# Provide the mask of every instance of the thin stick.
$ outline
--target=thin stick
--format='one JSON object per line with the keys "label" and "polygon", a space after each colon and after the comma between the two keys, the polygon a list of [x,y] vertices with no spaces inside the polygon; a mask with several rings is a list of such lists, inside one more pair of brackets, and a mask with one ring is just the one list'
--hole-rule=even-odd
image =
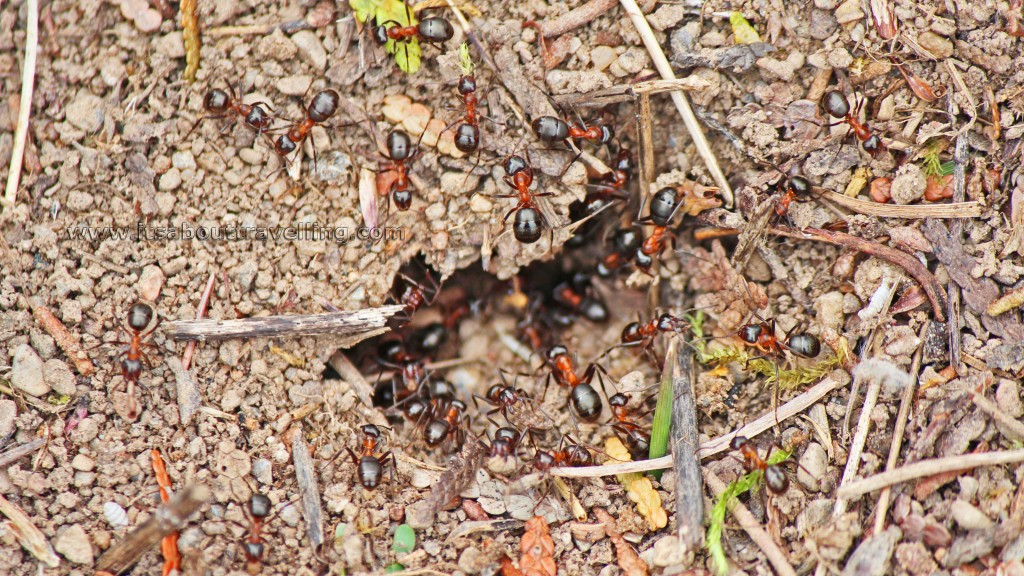
{"label": "thin stick", "polygon": [[[207,310],[215,279],[216,271],[211,271],[209,280],[203,293],[196,316],[196,320],[201,320],[204,316]],[[181,360],[183,369],[188,371],[196,345],[196,341],[190,341],[187,345]]]}
{"label": "thin stick", "polygon": [[[915,392],[923,355],[924,346],[919,346],[913,358],[910,372],[911,378],[909,383],[904,389],[894,431],[886,466],[887,471],[895,469],[903,441]],[[891,489],[887,487],[881,492],[876,509],[874,528],[875,535],[881,533],[884,527],[891,496]],[[926,320],[922,324],[919,334],[919,339],[923,341],[931,322]]]}
{"label": "thin stick", "polygon": [[312,551],[316,552],[324,541],[322,504],[318,484],[308,446],[303,436],[303,426],[299,424],[293,428],[291,439],[293,463],[301,497],[303,513],[307,526],[307,533]]}
{"label": "thin stick", "polygon": [[232,338],[295,337],[320,335],[357,336],[384,327],[387,319],[403,309],[402,305],[392,305],[376,308],[335,313],[300,315],[282,315],[232,320],[214,320],[178,321],[165,323],[164,328],[174,340],[218,341]]}
{"label": "thin stick", "polygon": [[39,17],[38,0],[27,0],[26,4],[27,16],[27,26],[25,44],[26,49],[24,63],[22,71],[22,86],[18,119],[16,127],[9,172],[3,204],[9,207],[14,206],[19,185],[28,133],[28,127],[31,111],[39,43],[38,39]]}
{"label": "thin stick", "polygon": [[611,10],[618,0],[590,0],[590,1],[550,21],[544,22],[541,26],[542,37],[549,38],[560,36],[577,28],[583,26]]}
{"label": "thin stick", "polygon": [[[663,469],[672,465],[672,456],[668,455],[661,458],[601,466],[569,468],[561,467],[551,469],[550,473],[555,476],[574,477],[595,477]],[[701,444],[697,452],[697,457],[702,460],[730,449],[729,445],[733,437],[740,435],[752,438],[774,426],[776,422],[775,413],[770,411],[735,431]],[[841,379],[828,375],[822,381],[778,409],[778,422],[782,422],[802,412],[829,393],[845,384]]]}
{"label": "thin stick", "polygon": [[1024,450],[1015,450],[968,454],[922,461],[853,482],[839,489],[836,495],[840,498],[851,500],[863,495],[885,487],[941,473],[968,470],[983,466],[992,466],[1024,462]]}
{"label": "thin stick", "polygon": [[298,19],[276,24],[261,24],[237,26],[225,26],[208,29],[204,34],[208,37],[215,38],[231,36],[262,35],[270,34],[279,29],[286,34],[291,34],[298,31],[316,28],[305,19]]}
{"label": "thin stick", "polygon": [[1019,442],[1024,441],[1024,424],[1009,415],[1000,409],[996,403],[985,397],[983,392],[968,388],[968,391],[971,395],[973,402],[982,410],[991,416],[994,420],[1005,428],[1004,435],[1008,437],[1011,441]]}
{"label": "thin stick", "polygon": [[649,95],[680,90],[693,91],[707,88],[710,84],[705,80],[698,77],[686,77],[688,78],[661,79],[614,86],[610,88],[583,93],[571,93],[552,96],[553,100],[561,106],[575,106],[600,107],[616,103],[631,101],[640,95]]}
{"label": "thin stick", "polygon": [[46,443],[46,439],[37,438],[0,454],[0,469],[5,469],[11,464],[23,457],[36,451]]}
{"label": "thin stick", "polygon": [[81,346],[78,335],[69,331],[63,324],[39,299],[29,298],[28,303],[34,317],[39,324],[54,340],[72,362],[78,372],[83,376],[91,376],[95,371],[95,367]]}
{"label": "thin stick", "polygon": [[983,206],[977,202],[958,202],[943,204],[899,205],[885,204],[853,198],[825,189],[815,187],[814,191],[827,201],[837,204],[856,213],[880,217],[893,218],[914,219],[937,218],[941,219],[970,218],[982,216]]}
{"label": "thin stick", "polygon": [[[729,509],[744,530],[765,555],[774,568],[776,573],[782,576],[796,576],[796,572],[789,562],[785,554],[775,543],[767,532],[762,528],[760,523],[742,503],[738,501]],[[716,495],[720,495],[727,490],[728,486],[710,470],[704,469],[704,477],[708,485]]]}
{"label": "thin stick", "polygon": [[666,369],[670,371],[673,384],[673,397],[670,433],[671,451],[676,479],[676,518],[678,535],[684,558],[696,553],[703,544],[703,534],[704,502],[700,463],[696,456],[696,448],[699,442],[693,384],[692,356],[688,348],[680,354],[679,337],[671,338],[665,361]]}
{"label": "thin stick", "polygon": [[[673,90],[671,97],[683,120],[685,126],[721,193],[727,207],[732,207],[734,200],[734,193],[719,165],[694,114],[684,93]],[[670,80],[676,77],[650,26],[635,0],[620,0],[621,5],[630,17],[662,78]]]}
{"label": "thin stick", "polygon": [[[840,486],[848,484],[857,473],[860,463],[861,457],[870,427],[871,421],[871,414],[877,402],[881,390],[882,378],[872,377],[862,407],[854,437],[849,450],[849,456],[841,479]],[[848,501],[844,499],[837,499],[833,512],[833,518],[839,518],[845,513]]]}
{"label": "thin stick", "polygon": [[655,180],[654,165],[653,134],[650,101],[649,95],[638,95],[637,111],[638,137],[640,148],[640,177],[638,185],[641,198],[649,198],[651,183]]}
{"label": "thin stick", "polygon": [[[46,537],[32,521],[30,517],[16,504],[9,501],[0,493],[0,515],[9,518],[9,532],[13,533],[16,540],[40,562],[51,568],[59,567],[60,561]],[[41,565],[38,573],[43,573]]]}
{"label": "thin stick", "polygon": [[389,426],[386,418],[377,410],[373,409],[373,388],[348,358],[343,350],[337,350],[327,362],[355,392],[357,397],[360,401],[359,409],[370,422],[379,426]]}
{"label": "thin stick", "polygon": [[128,569],[147,551],[159,542],[164,536],[185,526],[189,517],[203,505],[211,496],[209,488],[204,485],[191,485],[181,490],[168,503],[161,506],[148,519],[129,534],[121,541],[109,548],[96,562],[96,570],[118,574]]}

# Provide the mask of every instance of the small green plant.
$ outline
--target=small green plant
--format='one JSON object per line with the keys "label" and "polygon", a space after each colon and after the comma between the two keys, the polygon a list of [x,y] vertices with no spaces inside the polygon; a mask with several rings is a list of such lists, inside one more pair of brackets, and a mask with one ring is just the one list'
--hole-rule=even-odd
{"label": "small green plant", "polygon": [[[396,529],[392,546],[392,550],[396,555],[411,553],[415,548],[416,540],[416,536],[412,527],[407,524],[401,524]],[[394,573],[404,571],[405,567],[398,562],[394,562],[385,568],[385,573]]]}
{"label": "small green plant", "polygon": [[[728,573],[728,563],[722,543],[722,533],[724,526],[726,513],[734,504],[738,497],[748,492],[754,491],[762,482],[763,471],[755,470],[731,483],[716,500],[711,512],[706,539],[706,545],[713,562],[716,573],[721,575]],[[790,452],[779,450],[770,455],[767,461],[767,465],[776,465],[790,458]]]}
{"label": "small green plant", "polygon": [[471,57],[470,50],[468,43],[464,42],[459,46],[459,65],[462,75],[467,76],[473,76],[475,69],[475,65]]}
{"label": "small green plant", "polygon": [[[398,25],[403,27],[418,24],[417,20],[403,0],[349,0],[350,6],[355,13],[356,18],[360,23],[368,24],[372,17],[377,26],[384,25]],[[396,63],[401,70],[410,74],[415,73],[421,65],[422,51],[417,38],[410,38],[399,43],[390,38],[385,45],[386,52],[394,55]]]}

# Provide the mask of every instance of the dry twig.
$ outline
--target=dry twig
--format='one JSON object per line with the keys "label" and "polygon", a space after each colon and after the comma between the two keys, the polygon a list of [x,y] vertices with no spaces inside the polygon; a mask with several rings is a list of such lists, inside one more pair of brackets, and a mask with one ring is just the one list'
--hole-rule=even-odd
{"label": "dry twig", "polygon": [[[209,280],[204,290],[196,315],[196,320],[201,320],[205,314],[207,309],[215,280],[216,275],[215,271],[211,271]],[[196,341],[190,341],[186,346],[181,362],[183,369],[187,371],[190,365],[195,348],[197,344]]]}
{"label": "dry twig", "polygon": [[18,506],[0,495],[0,513],[10,519],[10,528],[18,542],[38,560],[47,567],[54,568],[60,564],[60,559],[56,554],[44,535],[32,522],[28,515]]}
{"label": "dry twig", "polygon": [[200,410],[202,401],[202,395],[197,385],[192,372],[184,368],[181,362],[177,358],[171,357],[166,359],[166,364],[175,377],[176,389],[176,395],[179,411],[179,417],[183,426],[188,425],[196,412]]}
{"label": "dry twig", "polygon": [[318,484],[307,444],[302,433],[302,425],[298,424],[293,429],[291,436],[291,444],[293,463],[301,497],[303,515],[306,521],[307,533],[312,551],[316,552],[324,541],[322,504]]}
{"label": "dry twig", "polygon": [[54,340],[72,362],[79,373],[84,376],[90,376],[95,372],[95,367],[82,348],[77,335],[71,333],[56,316],[51,313],[42,303],[31,297],[28,301],[33,315],[39,324]]}
{"label": "dry twig", "polygon": [[228,320],[213,320],[177,321],[165,323],[165,329],[174,340],[216,341],[234,338],[289,337],[314,336],[318,335],[347,336],[351,345],[363,339],[377,335],[388,319],[404,308],[400,304],[375,308],[326,314],[284,315]]}
{"label": "dry twig", "polygon": [[942,473],[963,471],[983,466],[991,466],[1024,462],[1024,449],[961,455],[920,461],[897,469],[885,472],[848,484],[838,490],[837,497],[850,500],[879,489],[919,478],[931,476]]}
{"label": "dry twig", "polygon": [[42,438],[37,438],[0,454],[0,469],[6,469],[9,465],[26,456],[34,452],[46,444],[46,440]]}
{"label": "dry twig", "polygon": [[585,25],[602,15],[607,13],[617,4],[619,0],[590,0],[590,1],[552,20],[543,23],[541,27],[541,33],[543,37],[548,38],[559,36]]}
{"label": "dry twig", "polygon": [[20,104],[5,194],[3,198],[3,204],[9,207],[14,206],[19,185],[28,133],[28,128],[33,96],[37,57],[39,49],[38,33],[39,25],[39,13],[38,0],[26,0],[27,24],[25,43],[25,57],[22,73],[22,80]]}
{"label": "dry twig", "polygon": [[677,530],[684,558],[691,558],[701,548],[703,541],[704,496],[699,461],[696,456],[696,449],[699,442],[693,384],[692,356],[688,347],[684,353],[679,353],[680,344],[678,336],[670,341],[665,362],[666,370],[670,370],[673,384],[672,420],[670,430],[670,442],[676,481]]}
{"label": "dry twig", "polygon": [[839,205],[856,213],[880,217],[911,219],[935,218],[944,219],[980,217],[983,211],[983,206],[977,202],[957,202],[945,204],[922,204],[906,205],[886,204],[854,198],[829,190],[815,187],[815,192],[828,201]]}

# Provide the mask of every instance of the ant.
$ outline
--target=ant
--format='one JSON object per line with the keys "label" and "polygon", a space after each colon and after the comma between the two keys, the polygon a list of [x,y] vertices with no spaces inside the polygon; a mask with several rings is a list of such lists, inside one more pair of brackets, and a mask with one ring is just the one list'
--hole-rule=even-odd
{"label": "ant", "polygon": [[876,134],[872,134],[869,128],[859,120],[859,114],[863,105],[863,100],[858,101],[852,112],[847,98],[838,90],[830,90],[823,95],[822,105],[825,111],[838,121],[829,125],[848,124],[858,140],[860,140],[864,150],[874,157],[886,150],[886,146]]}
{"label": "ant", "polygon": [[245,124],[256,131],[258,135],[265,133],[270,129],[273,119],[262,107],[270,108],[269,104],[262,101],[252,104],[247,104],[237,97],[235,91],[228,84],[228,92],[218,88],[211,88],[203,98],[203,108],[209,113],[198,120],[182,140],[187,139],[203,120],[210,119],[220,119],[225,118],[234,113],[236,122],[239,117],[243,119]]}
{"label": "ant", "polygon": [[440,292],[440,286],[428,270],[425,275],[431,286],[426,286],[403,274],[399,274],[405,282],[405,286],[399,296],[390,295],[389,299],[394,301],[403,307],[400,321],[404,320],[397,328],[408,323],[416,312],[422,308],[431,306],[436,300]]}
{"label": "ant", "polygon": [[594,323],[603,323],[609,320],[609,312],[605,304],[600,300],[589,295],[590,278],[581,272],[573,275],[572,280],[563,282],[557,285],[554,290],[553,297],[554,301]]}
{"label": "ant", "polygon": [[807,202],[811,200],[811,195],[813,192],[813,186],[807,179],[801,176],[784,177],[784,180],[778,184],[777,188],[782,194],[775,207],[776,214],[780,217],[784,217],[788,214],[789,208],[792,202]]}
{"label": "ant", "polygon": [[534,193],[529,189],[533,182],[533,170],[521,156],[511,155],[505,159],[503,166],[506,173],[504,181],[517,192],[513,193],[492,195],[495,198],[519,198],[518,204],[507,213],[503,219],[503,223],[515,212],[515,218],[513,228],[515,238],[521,243],[530,244],[539,240],[545,225],[545,220],[535,203],[536,198],[554,195],[550,192]]}
{"label": "ant", "polygon": [[621,343],[612,347],[609,351],[617,347],[629,347],[640,346],[643,353],[651,355],[657,365],[662,364],[654,351],[654,339],[660,333],[681,332],[690,328],[689,323],[682,319],[666,313],[647,322],[634,321],[626,325],[621,333]]}
{"label": "ant", "polygon": [[266,523],[271,510],[271,500],[265,495],[257,492],[250,499],[246,516],[250,526],[245,527],[248,531],[243,548],[243,553],[246,560],[246,571],[251,574],[259,574],[265,551],[265,546],[262,534],[262,530]]}
{"label": "ant", "polygon": [[524,436],[520,431],[513,427],[499,427],[495,432],[490,446],[489,455],[490,458],[501,457],[506,459],[510,456],[515,456],[518,448]]}
{"label": "ant", "polygon": [[729,446],[734,450],[740,451],[744,459],[744,463],[748,470],[760,469],[764,476],[766,488],[772,493],[778,496],[787,490],[789,481],[783,470],[778,465],[768,465],[759,455],[756,448],[750,440],[743,436],[735,436]]}
{"label": "ant", "polygon": [[405,211],[410,209],[413,198],[408,175],[408,165],[419,156],[420,152],[418,146],[414,146],[411,139],[407,133],[396,128],[387,135],[386,143],[390,163],[385,167],[385,171],[391,171],[395,172],[395,178],[385,194],[390,194],[391,199],[400,211]]}
{"label": "ant", "polygon": [[[135,386],[138,382],[143,369],[143,361],[149,365],[153,364],[143,349],[156,346],[142,340],[152,334],[160,324],[162,320],[154,311],[150,305],[137,301],[130,309],[126,320],[128,331],[122,324],[119,328],[127,333],[130,329],[130,337],[128,341],[119,340],[103,342],[99,345],[114,344],[122,346],[117,357],[122,370],[122,375],[127,385],[128,407],[128,417],[134,419],[138,414],[138,405],[135,396]],[[151,327],[147,328],[153,320],[156,315],[156,320]]]}
{"label": "ant", "polygon": [[[591,218],[616,202],[629,200],[624,191],[631,178],[634,167],[632,154],[629,150],[621,149],[614,160],[612,172],[600,180],[587,186],[592,188],[582,201],[575,201],[570,206],[570,217],[574,223]],[[586,238],[600,224],[596,220],[592,222],[588,220],[577,231],[575,235],[566,242],[571,248],[580,248],[586,244]]]}
{"label": "ant", "polygon": [[373,490],[378,486],[382,478],[384,469],[390,458],[392,476],[393,480],[396,461],[394,454],[390,451],[383,453],[377,453],[378,446],[382,443],[381,439],[382,433],[376,425],[367,424],[360,427],[363,434],[359,457],[351,448],[345,447],[357,469],[357,476],[364,489]]}
{"label": "ant", "polygon": [[[399,371],[392,380],[392,400],[401,401],[419,390],[427,380],[427,375],[424,361],[408,353],[400,340],[390,340],[379,345],[377,362],[381,367],[394,369]],[[396,382],[398,378],[402,381],[402,389],[397,389]]]}
{"label": "ant", "polygon": [[487,418],[500,412],[509,423],[526,430],[546,431],[553,428],[554,424],[548,416],[541,411],[529,406],[531,399],[524,390],[505,383],[504,372],[498,371],[503,383],[492,385],[488,390],[485,397],[474,394],[473,399],[476,405],[478,398],[495,408],[486,413]]}
{"label": "ant", "polygon": [[[549,348],[544,360],[545,364],[550,370],[547,381],[553,378],[559,385],[571,387],[570,399],[573,407],[580,418],[587,422],[594,422],[600,415],[603,407],[600,395],[591,383],[595,374],[605,371],[599,364],[591,363],[584,372],[582,377],[577,374],[573,361],[570,357],[567,348],[561,344]],[[603,383],[602,377],[598,374],[598,379]]]}
{"label": "ant", "polygon": [[441,402],[435,401],[435,412],[438,416],[429,422],[424,429],[424,441],[431,447],[437,447],[450,436],[454,438],[458,447],[465,441],[465,430],[462,425],[465,418],[466,404],[456,399]]}
{"label": "ant", "polygon": [[614,128],[608,124],[603,124],[587,127],[581,122],[574,122],[570,124],[556,116],[542,116],[535,119],[531,124],[532,129],[540,140],[546,143],[552,143],[563,142],[569,139],[578,140],[587,140],[603,144],[611,142],[615,136]]}
{"label": "ant", "polygon": [[821,352],[821,346],[818,338],[808,333],[785,334],[782,339],[775,337],[775,319],[766,322],[750,323],[742,326],[737,334],[746,345],[755,347],[764,354],[775,357],[781,357],[784,351],[788,350],[797,356],[808,359],[816,357]]}
{"label": "ant", "polygon": [[635,255],[635,263],[638,268],[649,274],[654,258],[663,250],[667,236],[672,234],[668,228],[682,204],[679,200],[676,189],[666,186],[655,193],[651,202],[648,216],[639,220],[639,223],[653,223],[655,227],[649,236],[645,238]]}
{"label": "ant", "polygon": [[612,276],[628,262],[628,254],[635,253],[642,243],[642,235],[636,230],[632,228],[619,228],[610,238],[611,251],[603,257],[596,267],[596,272],[600,277],[607,278]]}
{"label": "ant", "polygon": [[579,467],[591,466],[595,463],[593,456],[588,449],[568,436],[563,436],[558,449],[552,450],[538,450],[533,463],[534,470],[546,474],[551,468],[560,466]]}
{"label": "ant", "polygon": [[454,144],[459,151],[469,154],[477,150],[479,146],[480,135],[479,120],[477,109],[478,99],[475,93],[477,89],[477,82],[473,74],[462,74],[458,82],[457,89],[463,100],[465,111],[463,116],[445,128],[441,134],[455,126]]}
{"label": "ant", "polygon": [[[446,18],[434,16],[421,19],[416,25],[403,26],[398,21],[390,20],[383,22],[374,28],[373,35],[376,42],[382,46],[391,40],[398,42],[407,42],[413,38],[432,43],[443,43],[451,39],[454,35],[454,28]],[[394,24],[392,27],[387,24]]]}
{"label": "ant", "polygon": [[609,405],[615,423],[612,427],[627,446],[634,459],[646,458],[650,450],[650,433],[645,431],[643,427],[634,419],[633,410],[628,405],[629,399],[625,394],[617,393],[608,398]]}
{"label": "ant", "polygon": [[[327,89],[316,94],[312,99],[305,112],[305,118],[301,121],[294,123],[286,133],[280,135],[274,144],[275,152],[284,159],[297,149],[298,145],[302,143],[310,133],[313,127],[326,121],[336,113],[340,100],[339,94],[335,90]],[[316,151],[314,146],[313,151],[314,165],[316,162]]]}

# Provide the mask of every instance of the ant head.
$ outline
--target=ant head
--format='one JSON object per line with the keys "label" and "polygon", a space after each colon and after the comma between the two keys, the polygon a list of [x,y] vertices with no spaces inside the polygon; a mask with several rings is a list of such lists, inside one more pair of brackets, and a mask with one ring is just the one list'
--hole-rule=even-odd
{"label": "ant head", "polygon": [[231,98],[227,92],[217,88],[215,88],[208,91],[205,96],[203,102],[204,109],[213,114],[222,114],[226,113],[231,102]]}
{"label": "ant head", "polygon": [[831,90],[825,94],[822,101],[822,105],[825,111],[831,116],[838,119],[844,118],[849,114],[850,110],[849,102],[843,94],[837,90]]}
{"label": "ant head", "polygon": [[561,356],[568,356],[568,349],[563,345],[553,345],[547,352],[547,358],[552,361],[555,360]]}
{"label": "ant head", "polygon": [[450,408],[456,409],[460,412],[465,412],[468,408],[466,404],[460,400],[456,399],[451,401]]}
{"label": "ant head", "polygon": [[517,429],[510,427],[501,427],[496,430],[494,434],[494,441],[505,441],[511,444],[517,444],[520,438],[520,434]]}
{"label": "ant head", "polygon": [[451,399],[455,397],[456,391],[453,385],[443,378],[442,379],[432,380],[428,380],[427,391],[429,394],[430,398],[444,398]]}
{"label": "ant head", "polygon": [[735,436],[730,443],[730,447],[734,450],[739,450],[749,442],[748,438],[744,436]]}
{"label": "ant head", "polygon": [[147,327],[152,320],[154,313],[152,308],[147,304],[140,302],[136,302],[131,308],[129,312],[127,321],[130,328],[137,332],[141,331]]}
{"label": "ant head", "polygon": [[541,116],[534,120],[531,124],[532,129],[540,140],[547,142],[556,142],[564,140],[569,137],[569,125],[561,119],[553,116]]}
{"label": "ant head", "polygon": [[471,75],[462,75],[459,80],[458,85],[458,92],[462,95],[466,95],[475,92],[477,88],[477,85],[475,77]]}
{"label": "ant head", "polygon": [[269,516],[271,508],[271,502],[268,496],[261,493],[252,494],[249,504],[249,511],[252,517],[262,519]]}
{"label": "ant head", "polygon": [[520,172],[529,169],[528,163],[521,156],[514,154],[509,156],[504,160],[503,167],[507,176],[514,176]]}
{"label": "ant head", "polygon": [[667,226],[674,215],[679,205],[676,188],[666,187],[657,191],[652,198],[649,210],[650,217],[656,226]]}
{"label": "ant head", "polygon": [[737,335],[747,344],[757,344],[758,340],[763,332],[763,327],[759,324],[747,324],[740,329]]}
{"label": "ant head", "polygon": [[621,393],[617,393],[608,398],[609,406],[613,408],[622,408],[628,406],[629,398],[625,394]]}
{"label": "ant head", "polygon": [[386,143],[389,157],[394,161],[403,161],[409,158],[412,151],[412,143],[411,139],[407,133],[401,130],[395,129],[390,132],[387,137]]}
{"label": "ant head", "polygon": [[541,214],[537,209],[531,206],[526,206],[516,211],[513,227],[513,232],[516,239],[520,242],[526,244],[531,244],[536,242],[541,238],[543,230],[543,222]]}
{"label": "ant head", "polygon": [[386,25],[380,25],[373,28],[373,37],[376,43],[382,45],[387,43],[389,39],[388,33],[388,29]]}
{"label": "ant head", "polygon": [[307,109],[307,113],[310,119],[318,123],[324,122],[336,113],[340,98],[339,94],[335,90],[327,89],[316,94],[313,98]]}
{"label": "ant head", "polygon": [[361,430],[364,435],[370,438],[379,439],[381,435],[381,432],[378,426],[371,424],[366,424],[361,426]]}
{"label": "ant head", "polygon": [[683,320],[667,313],[664,313],[659,316],[657,323],[658,329],[662,331],[669,331],[669,330],[678,332],[687,326]]}

